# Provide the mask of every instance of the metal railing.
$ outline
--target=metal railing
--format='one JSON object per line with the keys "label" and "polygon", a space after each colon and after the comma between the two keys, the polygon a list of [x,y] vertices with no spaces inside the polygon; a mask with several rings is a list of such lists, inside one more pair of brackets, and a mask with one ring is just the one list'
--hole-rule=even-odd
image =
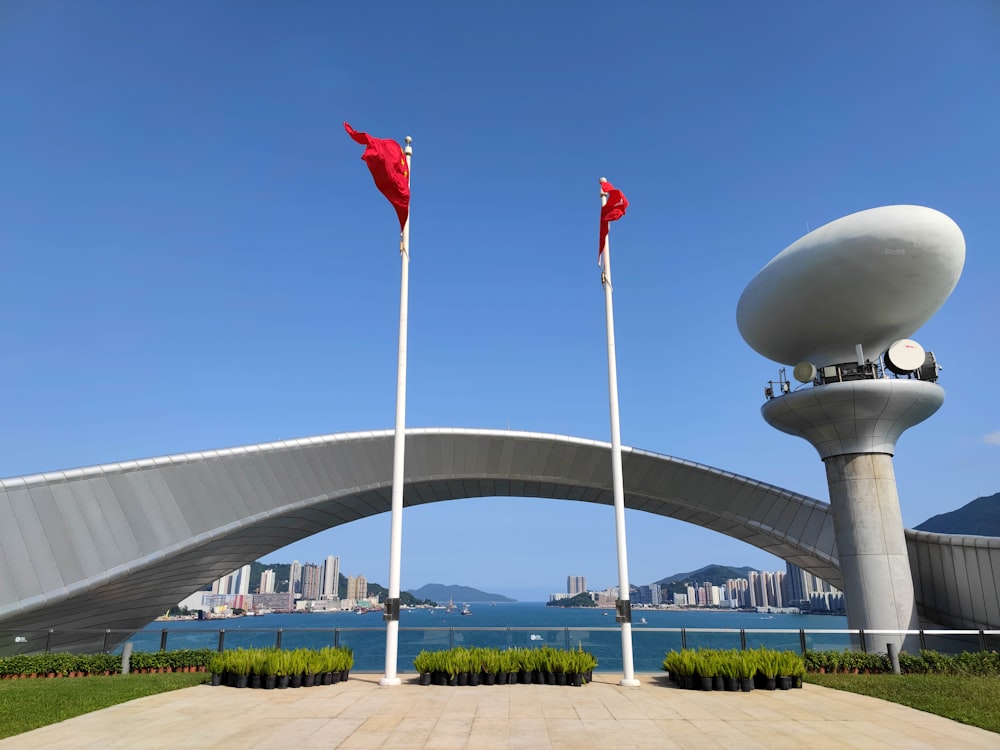
{"label": "metal railing", "polygon": [[[76,630],[0,631],[0,653],[68,650],[118,652],[128,642],[137,651],[161,651],[185,649],[284,648],[335,646],[354,650],[356,670],[378,672],[384,667],[385,628],[264,628],[186,627],[182,628],[149,628],[138,632],[119,630]],[[907,630],[694,628],[633,628],[635,670],[647,672],[659,670],[666,652],[683,648],[754,648],[761,646],[779,650],[806,651],[849,650],[886,653],[888,641],[907,636],[912,650],[927,649],[944,652],[1000,650],[1000,630]],[[548,627],[401,627],[399,631],[398,662],[408,668],[417,652],[457,647],[527,648],[546,645],[567,649],[581,647],[597,656],[602,671],[621,670],[620,630],[616,627]]]}

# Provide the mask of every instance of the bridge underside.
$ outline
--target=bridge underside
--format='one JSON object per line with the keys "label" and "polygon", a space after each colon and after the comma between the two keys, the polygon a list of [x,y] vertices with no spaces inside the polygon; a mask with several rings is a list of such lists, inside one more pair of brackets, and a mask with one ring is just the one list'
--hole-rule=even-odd
{"label": "bridge underside", "polygon": [[[38,648],[35,638],[18,647],[14,636],[51,629],[138,630],[200,587],[263,555],[318,532],[390,510],[393,432],[385,431],[333,435],[121,463],[0,481],[0,653]],[[758,481],[683,460],[627,448],[622,452],[626,507],[693,523],[761,548],[841,587],[832,520],[826,503]],[[407,431],[405,506],[455,499],[500,496],[535,497],[612,504],[609,444],[553,435],[501,431],[428,429]],[[1000,570],[1000,545],[979,544],[983,538],[949,537],[907,531],[919,607],[938,624],[954,627],[1000,627],[1000,609],[992,570]],[[51,648],[94,649],[95,639],[66,633],[53,637]],[[956,575],[934,576],[931,568],[942,560],[945,549],[968,590],[955,592]],[[967,593],[989,576],[985,595]],[[974,554],[951,551],[967,549],[970,538]]]}

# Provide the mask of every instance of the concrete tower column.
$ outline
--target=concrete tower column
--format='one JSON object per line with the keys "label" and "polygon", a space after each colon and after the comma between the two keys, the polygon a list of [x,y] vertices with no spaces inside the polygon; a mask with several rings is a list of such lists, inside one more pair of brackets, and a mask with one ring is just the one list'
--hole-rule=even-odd
{"label": "concrete tower column", "polygon": [[838,548],[838,556],[845,583],[850,627],[868,630],[918,629],[913,587],[891,455],[879,453],[858,453],[834,456],[825,460],[831,507]]}

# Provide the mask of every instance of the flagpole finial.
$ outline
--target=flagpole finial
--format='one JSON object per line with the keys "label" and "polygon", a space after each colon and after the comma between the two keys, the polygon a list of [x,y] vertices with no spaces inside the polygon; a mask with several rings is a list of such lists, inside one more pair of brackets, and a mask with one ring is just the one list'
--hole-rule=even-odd
{"label": "flagpole finial", "polygon": [[600,191],[602,195],[606,195],[606,194],[603,188],[603,184],[607,183],[607,179],[604,177],[599,177],[599,182],[602,186],[601,191]]}
{"label": "flagpole finial", "polygon": [[411,144],[413,140],[411,136],[406,136],[405,141],[406,145],[404,149],[404,154],[408,155],[412,155],[412,148]]}

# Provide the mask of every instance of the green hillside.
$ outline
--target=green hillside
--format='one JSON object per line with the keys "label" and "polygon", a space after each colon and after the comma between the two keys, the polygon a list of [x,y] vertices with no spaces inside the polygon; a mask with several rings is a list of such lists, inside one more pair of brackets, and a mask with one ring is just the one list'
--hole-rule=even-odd
{"label": "green hillside", "polygon": [[454,602],[514,602],[515,600],[500,594],[486,592],[470,587],[455,585],[446,585],[431,583],[409,592],[419,599],[429,599],[440,603],[444,603],[450,600]]}
{"label": "green hillside", "polygon": [[950,534],[989,536],[1000,536],[1000,492],[990,496],[977,498],[959,509],[932,517],[916,527],[916,530]]}
{"label": "green hillside", "polygon": [[745,579],[748,573],[757,570],[751,567],[736,567],[712,564],[697,570],[684,573],[675,574],[654,582],[661,586],[661,591],[666,590],[672,593],[685,593],[688,586],[697,586],[706,582],[716,585],[723,585],[728,579]]}

